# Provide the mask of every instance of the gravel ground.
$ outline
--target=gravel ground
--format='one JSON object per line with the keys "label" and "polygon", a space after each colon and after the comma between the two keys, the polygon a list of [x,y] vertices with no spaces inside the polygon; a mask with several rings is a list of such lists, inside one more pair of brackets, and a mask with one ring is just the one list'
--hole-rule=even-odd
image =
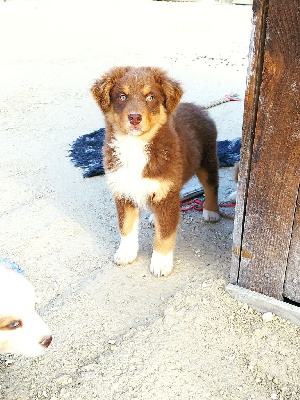
{"label": "gravel ground", "polygon": [[[173,275],[158,280],[149,274],[153,230],[142,215],[139,258],[131,265],[122,268],[113,264],[112,257],[118,243],[118,234],[115,207],[103,176],[83,180],[81,171],[73,166],[68,157],[70,145],[77,137],[103,127],[103,119],[89,92],[92,82],[109,68],[116,65],[158,65],[168,70],[170,74],[181,81],[185,90],[184,100],[207,104],[233,91],[244,94],[251,23],[251,8],[247,6],[220,5],[205,2],[105,1],[15,1],[0,2],[1,65],[0,84],[0,166],[1,195],[0,202],[0,254],[22,263],[40,298],[38,309],[53,331],[54,340],[44,357],[32,359],[9,355],[0,357],[0,398],[6,400],[65,399],[146,400],[235,399],[239,400],[300,399],[299,328],[275,316],[264,320],[261,314],[234,300],[224,291],[229,279],[233,222],[228,217],[213,225],[203,223],[201,213],[194,211],[182,214],[178,235]],[[223,104],[210,110],[218,126],[220,140],[241,136],[243,106],[241,102]],[[220,170],[220,200],[224,201],[234,188],[233,171],[229,168]]]}

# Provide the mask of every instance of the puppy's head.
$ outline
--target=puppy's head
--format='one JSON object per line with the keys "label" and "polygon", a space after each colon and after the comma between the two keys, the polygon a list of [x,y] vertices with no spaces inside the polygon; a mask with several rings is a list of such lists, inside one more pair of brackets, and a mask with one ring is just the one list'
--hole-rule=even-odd
{"label": "puppy's head", "polygon": [[35,302],[36,302],[34,290],[31,284],[21,275],[1,265],[0,266],[0,353],[11,353],[22,354],[28,356],[37,356],[42,354],[46,348],[50,345],[52,338],[48,327],[35,310]]}
{"label": "puppy's head", "polygon": [[152,132],[154,134],[160,127],[166,123],[169,117],[175,110],[179,102],[183,92],[179,83],[168,77],[164,71],[158,68],[144,67],[137,68],[129,67],[116,67],[111,70],[100,79],[95,82],[91,90],[95,99],[105,116],[108,126],[111,126],[115,134],[139,136],[147,134]]}

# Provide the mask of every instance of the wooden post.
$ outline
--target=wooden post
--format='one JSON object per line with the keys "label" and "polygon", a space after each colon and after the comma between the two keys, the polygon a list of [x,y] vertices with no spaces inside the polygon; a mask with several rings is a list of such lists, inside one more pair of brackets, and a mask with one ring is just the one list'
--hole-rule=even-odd
{"label": "wooden post", "polygon": [[[253,290],[278,299],[282,299],[295,216],[300,179],[300,89],[299,84],[300,64],[300,7],[299,0],[287,0],[283,2],[274,0],[256,0],[253,4],[253,27],[245,106],[238,193],[233,241],[233,256],[231,274],[231,283]],[[300,276],[300,264],[296,269]]]}

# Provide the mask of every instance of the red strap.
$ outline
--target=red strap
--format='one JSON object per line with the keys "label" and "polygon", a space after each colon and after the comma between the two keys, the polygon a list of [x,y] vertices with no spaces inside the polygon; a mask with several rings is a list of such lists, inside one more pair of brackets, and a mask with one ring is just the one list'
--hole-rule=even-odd
{"label": "red strap", "polygon": [[[194,199],[189,201],[180,203],[180,210],[181,212],[185,212],[193,209],[197,211],[203,211],[204,205],[205,202],[199,199]],[[230,207],[234,208],[236,204],[232,203],[219,203],[219,206],[222,207]],[[220,212],[220,214],[226,217],[233,218],[234,218],[234,216],[229,214],[223,213],[225,212]]]}

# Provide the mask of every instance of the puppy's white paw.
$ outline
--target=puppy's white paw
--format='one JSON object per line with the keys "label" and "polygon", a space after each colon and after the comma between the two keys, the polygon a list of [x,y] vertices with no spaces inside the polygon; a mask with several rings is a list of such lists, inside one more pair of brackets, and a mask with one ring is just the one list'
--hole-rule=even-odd
{"label": "puppy's white paw", "polygon": [[119,265],[124,265],[132,263],[136,258],[137,257],[138,247],[126,247],[121,244],[120,245],[114,256],[114,262]]}
{"label": "puppy's white paw", "polygon": [[136,226],[131,233],[126,236],[121,236],[121,241],[119,247],[114,256],[114,262],[117,264],[121,265],[125,265],[131,263],[136,259],[138,251],[138,232],[136,228]]}
{"label": "puppy's white paw", "polygon": [[119,247],[114,256],[114,262],[119,265],[125,265],[131,263],[136,259],[138,251],[139,244],[138,243],[138,220],[137,218],[130,233],[126,235],[121,235],[121,239]]}
{"label": "puppy's white paw", "polygon": [[155,251],[153,251],[152,258],[151,257],[150,271],[156,276],[167,276],[172,272],[173,268],[173,251],[168,253],[167,255],[164,255]]}
{"label": "puppy's white paw", "polygon": [[204,209],[203,212],[203,217],[206,223],[207,222],[216,222],[220,220],[220,216],[219,213],[213,211],[209,211]]}

